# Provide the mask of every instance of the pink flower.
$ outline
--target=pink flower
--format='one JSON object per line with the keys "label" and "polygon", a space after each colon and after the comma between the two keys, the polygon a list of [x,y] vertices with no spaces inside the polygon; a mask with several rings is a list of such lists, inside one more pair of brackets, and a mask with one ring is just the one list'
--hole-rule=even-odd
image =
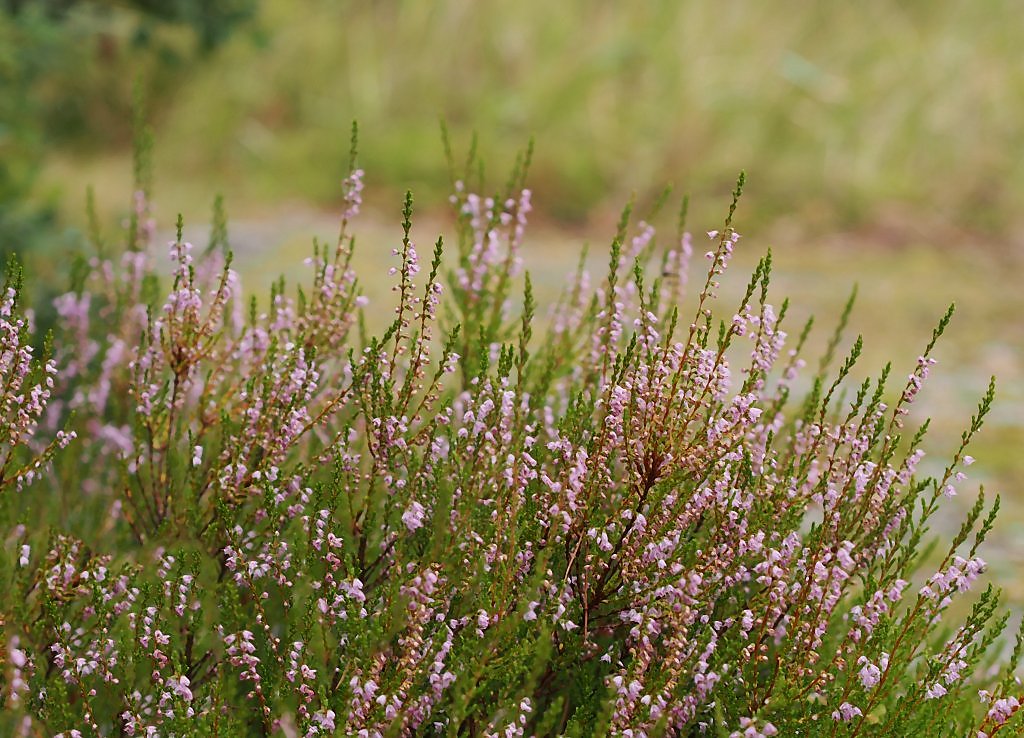
{"label": "pink flower", "polygon": [[190,688],[190,680],[186,675],[168,678],[165,683],[175,695],[176,694],[186,701],[191,701],[193,698],[193,694]]}
{"label": "pink flower", "polygon": [[1017,698],[1012,696],[1007,698],[1003,698],[995,701],[988,712],[987,717],[998,725],[1005,723],[1019,709],[1020,704]]}
{"label": "pink flower", "polygon": [[864,664],[859,673],[860,680],[865,689],[872,689],[877,685],[881,677],[881,671],[878,666],[870,662],[863,655],[858,662]]}
{"label": "pink flower", "polygon": [[860,708],[855,706],[848,702],[843,702],[837,710],[833,711],[832,718],[836,721],[850,722],[855,717],[862,716],[863,714]]}
{"label": "pink flower", "polygon": [[403,514],[401,519],[403,523],[411,533],[424,526],[425,512],[425,508],[417,501],[413,500],[410,505]]}
{"label": "pink flower", "polygon": [[523,616],[524,621],[528,622],[533,621],[537,619],[536,609],[539,605],[539,603],[535,601],[530,601],[527,606],[527,610]]}

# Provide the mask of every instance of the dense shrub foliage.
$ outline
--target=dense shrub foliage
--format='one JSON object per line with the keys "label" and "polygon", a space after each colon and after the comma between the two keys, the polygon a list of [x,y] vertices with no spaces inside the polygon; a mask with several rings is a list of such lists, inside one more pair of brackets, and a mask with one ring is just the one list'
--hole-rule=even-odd
{"label": "dense shrub foliage", "polygon": [[[457,241],[438,241],[428,264],[410,239],[411,197],[404,206],[404,237],[393,252],[394,322],[378,336],[351,264],[363,173],[352,166],[336,245],[315,244],[308,282],[293,290],[278,282],[267,302],[247,301],[222,249],[223,221],[204,254],[178,236],[167,251],[155,247],[145,187],[140,187],[123,249],[93,233],[94,252],[74,267],[72,288],[55,302],[61,321],[52,342],[40,341],[20,305],[17,267],[10,269],[0,305],[0,583],[0,733],[7,735],[249,736],[253,735],[648,736],[987,736],[1019,732],[1017,656],[1000,659],[998,594],[987,588],[960,621],[943,616],[986,568],[977,548],[994,521],[980,497],[958,535],[928,556],[926,529],[942,498],[956,492],[972,459],[965,452],[991,403],[991,387],[944,471],[935,478],[918,474],[926,428],[907,428],[908,410],[933,365],[932,348],[950,316],[944,317],[904,385],[891,390],[888,366],[873,380],[847,387],[861,342],[833,369],[840,334],[811,369],[800,356],[810,324],[792,342],[784,328],[787,309],[768,303],[771,256],[759,262],[740,304],[716,321],[710,308],[740,235],[732,228],[735,198],[723,228],[693,240],[683,226],[667,238],[626,210],[612,244],[607,277],[593,282],[582,267],[557,304],[539,316],[519,254],[531,204],[523,182],[527,157],[499,197],[473,195],[467,177],[456,178]],[[693,251],[706,252],[707,276],[694,277]]]}

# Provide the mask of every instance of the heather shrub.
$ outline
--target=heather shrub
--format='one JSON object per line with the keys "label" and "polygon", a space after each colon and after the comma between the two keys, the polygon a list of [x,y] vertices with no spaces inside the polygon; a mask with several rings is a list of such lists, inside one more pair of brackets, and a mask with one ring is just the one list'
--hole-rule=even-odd
{"label": "heather shrub", "polygon": [[[927,426],[911,427],[908,412],[933,364],[932,351],[953,310],[943,317],[906,381],[893,384],[889,366],[860,385],[850,379],[862,342],[838,362],[843,319],[823,358],[808,365],[802,356],[811,323],[787,336],[787,305],[769,302],[770,254],[760,260],[739,303],[716,316],[711,307],[740,235],[732,227],[742,177],[722,227],[694,240],[685,228],[685,205],[668,237],[627,208],[612,242],[607,274],[594,282],[582,266],[555,306],[540,312],[520,259],[530,202],[526,154],[505,187],[489,198],[469,174],[453,175],[457,232],[424,261],[410,236],[413,200],[407,196],[392,266],[393,306],[367,305],[351,263],[363,178],[353,156],[336,243],[314,243],[307,282],[292,288],[278,281],[266,301],[246,298],[223,250],[227,226],[221,214],[202,253],[178,235],[167,251],[155,247],[147,184],[141,179],[123,246],[117,248],[93,227],[93,252],[72,266],[72,287],[55,302],[60,319],[52,341],[40,341],[19,303],[20,271],[10,267],[0,309],[0,577],[7,595],[0,606],[0,730],[4,735],[713,736],[995,735],[1020,732],[1019,634],[1011,654],[998,639],[1007,622],[990,585],[959,618],[948,612],[986,569],[978,551],[998,509],[980,495],[956,537],[929,546],[928,527],[941,501],[963,487],[969,446],[993,401],[991,385],[943,471],[919,473]],[[706,275],[690,264],[693,252],[706,252]]]}

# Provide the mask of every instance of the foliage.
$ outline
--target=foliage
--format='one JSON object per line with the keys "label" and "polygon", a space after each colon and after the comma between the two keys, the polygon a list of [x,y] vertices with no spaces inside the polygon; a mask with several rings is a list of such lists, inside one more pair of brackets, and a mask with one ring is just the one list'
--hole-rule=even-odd
{"label": "foliage", "polygon": [[53,238],[55,213],[53,203],[28,202],[44,153],[45,144],[40,130],[34,88],[44,76],[51,72],[54,60],[68,55],[59,50],[60,43],[50,26],[32,12],[16,19],[0,12],[0,256],[5,262],[7,256],[16,251],[39,248],[45,238]]}
{"label": "foliage", "polygon": [[[432,153],[437,117],[444,116],[458,136],[489,132],[488,161],[504,169],[519,142],[542,130],[541,153],[531,181],[549,216],[578,222],[664,181],[684,182],[702,197],[729,193],[731,173],[744,165],[758,171],[763,187],[745,203],[748,223],[792,219],[811,232],[831,234],[859,225],[875,226],[883,239],[937,240],[962,249],[965,229],[1012,236],[1024,190],[1024,168],[1019,157],[1005,155],[1024,146],[1017,101],[1024,99],[1018,60],[1024,34],[1014,0],[973,3],[890,2],[769,4],[680,2],[594,3],[588,0],[467,2],[463,0],[350,2],[331,0],[264,0],[254,23],[266,37],[261,45],[239,33],[176,87],[176,105],[161,118],[162,178],[188,185],[197,174],[232,192],[236,202],[268,205],[299,197],[334,206],[339,168],[321,163],[343,161],[346,144],[331,122],[357,118],[377,133],[362,151],[368,173],[399,196],[412,183],[422,204],[444,190]],[[78,166],[92,168],[97,160],[83,157]]]}
{"label": "foliage", "polygon": [[978,736],[1022,730],[1016,669],[1023,642],[1000,660],[998,593],[989,586],[960,623],[947,612],[986,568],[978,552],[998,509],[980,495],[958,535],[928,558],[927,528],[941,500],[963,487],[968,447],[992,405],[991,385],[950,461],[936,477],[919,472],[927,426],[907,428],[907,413],[933,364],[932,350],[953,312],[944,315],[903,388],[889,391],[890,367],[860,386],[848,386],[862,341],[835,367],[845,315],[823,359],[809,369],[801,355],[810,323],[790,342],[784,327],[788,308],[769,303],[770,253],[756,267],[739,306],[718,321],[711,308],[739,237],[733,225],[742,176],[722,228],[707,234],[707,277],[696,279],[685,204],[667,238],[654,229],[660,210],[637,222],[627,206],[612,242],[607,277],[595,284],[582,268],[542,325],[519,255],[531,204],[525,151],[506,185],[488,198],[473,155],[464,171],[452,166],[458,233],[451,245],[439,237],[427,266],[411,238],[412,198],[404,200],[401,243],[393,250],[394,318],[375,336],[351,261],[363,185],[354,139],[337,242],[314,243],[309,282],[291,289],[279,281],[266,303],[244,299],[229,257],[223,210],[203,254],[179,236],[170,244],[171,277],[155,268],[145,162],[138,162],[134,209],[122,250],[92,228],[93,253],[75,265],[71,289],[55,302],[61,320],[51,353],[34,361],[15,268],[1,304],[0,579],[9,595],[0,606],[0,723],[5,733],[77,735],[463,735]]}
{"label": "foliage", "polygon": [[[152,32],[152,25],[160,23],[183,24],[191,28],[196,37],[198,47],[204,51],[210,51],[223,42],[236,26],[251,18],[257,7],[258,0],[213,0],[204,2],[200,0],[129,0],[121,4],[125,8],[135,12],[137,19],[136,35],[139,41],[145,41]],[[78,0],[5,0],[0,6],[0,10],[14,19],[28,14],[60,22],[89,3]]]}
{"label": "foliage", "polygon": [[[52,192],[39,191],[38,176],[46,157],[62,147],[116,143],[131,139],[125,125],[132,102],[131,86],[123,83],[142,70],[148,71],[150,90],[158,97],[168,94],[176,76],[192,59],[204,58],[255,12],[256,0],[220,0],[216,2],[135,0],[112,7],[75,0],[1,0],[0,5],[0,259],[16,253],[30,263],[40,283],[53,284],[57,276],[49,273],[61,247],[76,246],[74,234],[62,232]],[[188,28],[195,42],[176,40],[173,31],[176,26]]]}

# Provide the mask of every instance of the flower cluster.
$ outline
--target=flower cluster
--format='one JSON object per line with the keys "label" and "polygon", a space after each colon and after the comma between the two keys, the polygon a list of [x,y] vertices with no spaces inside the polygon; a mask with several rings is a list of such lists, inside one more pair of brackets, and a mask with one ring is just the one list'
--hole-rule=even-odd
{"label": "flower cluster", "polygon": [[0,293],[0,395],[0,495],[8,487],[21,488],[33,482],[42,472],[46,463],[57,450],[65,448],[75,437],[75,431],[58,430],[48,443],[37,438],[37,433],[45,420],[55,383],[54,378],[58,371],[56,363],[51,357],[36,361],[33,355],[37,349],[30,342],[28,320],[16,313],[20,290],[20,271],[13,261],[9,268],[8,281]]}
{"label": "flower cluster", "polygon": [[0,299],[0,575],[9,592],[0,607],[0,734],[17,735],[549,736],[1005,735],[1023,728],[1016,668],[1024,643],[989,670],[1005,622],[990,586],[956,627],[951,604],[972,590],[987,566],[976,552],[994,521],[981,496],[958,534],[925,563],[919,555],[930,519],[973,461],[965,452],[992,404],[991,387],[947,468],[935,479],[920,474],[925,430],[907,430],[948,313],[902,387],[890,388],[889,371],[849,388],[861,341],[835,366],[838,332],[821,363],[802,357],[809,326],[790,342],[786,308],[768,302],[771,255],[760,261],[739,303],[714,319],[719,284],[740,241],[732,222],[742,180],[724,226],[708,233],[708,277],[689,292],[694,239],[684,230],[663,239],[654,219],[622,215],[604,278],[580,271],[544,322],[521,262],[532,198],[524,183],[527,155],[503,194],[480,196],[456,175],[457,255],[446,270],[445,241],[438,239],[428,269],[411,238],[412,199],[407,197],[391,270],[395,308],[369,311],[351,263],[364,174],[354,166],[346,182],[338,243],[314,246],[311,284],[291,292],[278,282],[265,303],[242,301],[240,281],[221,252],[199,253],[177,233],[168,270],[151,266],[148,207],[138,202],[124,257],[97,256],[56,306],[61,322],[52,359],[39,360],[13,278]]}

